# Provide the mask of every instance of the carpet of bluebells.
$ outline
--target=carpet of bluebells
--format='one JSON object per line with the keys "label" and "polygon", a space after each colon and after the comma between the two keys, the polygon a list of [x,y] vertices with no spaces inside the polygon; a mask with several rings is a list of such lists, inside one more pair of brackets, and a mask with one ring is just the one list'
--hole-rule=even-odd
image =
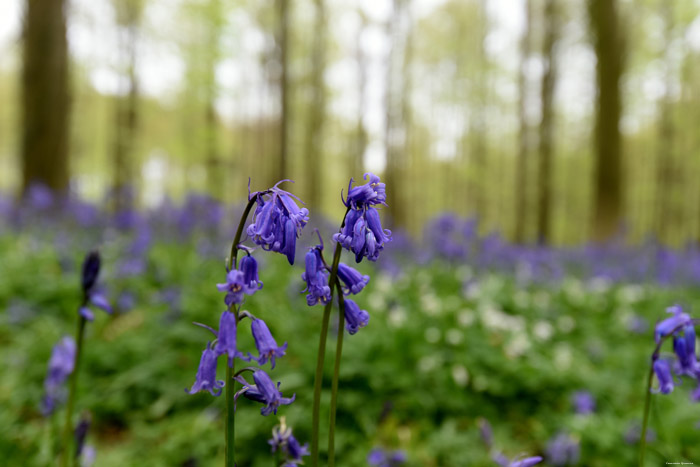
{"label": "carpet of bluebells", "polygon": [[[654,327],[676,303],[691,316],[700,317],[700,249],[668,250],[651,241],[632,247],[616,241],[606,245],[560,248],[511,246],[498,235],[479,236],[476,223],[445,214],[428,224],[421,243],[396,232],[377,263],[354,263],[352,254],[345,252],[342,259],[372,278],[356,301],[371,316],[367,326],[345,339],[337,414],[336,453],[340,466],[425,466],[504,465],[521,456],[543,456],[542,465],[633,465],[637,459],[647,376],[654,347]],[[74,200],[62,201],[37,188],[21,205],[0,197],[0,456],[4,465],[51,466],[63,418],[44,415],[45,379],[53,345],[74,332],[76,312],[83,298],[80,289],[81,266],[87,252],[99,246],[102,269],[93,294],[111,303],[111,315],[91,310],[95,318],[87,328],[78,386],[79,408],[91,422],[86,441],[97,466],[212,466],[223,464],[224,401],[205,392],[189,395],[208,331],[191,323],[217,324],[224,305],[215,284],[223,282],[225,262],[243,205],[225,206],[195,194],[178,204],[166,202],[157,209],[108,215],[106,210]],[[290,267],[284,255],[264,254],[257,257],[263,290],[243,308],[266,322],[273,335],[288,345],[285,357],[275,362],[274,381],[283,381],[282,392],[297,395],[293,404],[280,407],[278,416],[260,417],[259,406],[238,400],[236,431],[237,463],[242,466],[274,466],[268,442],[282,414],[300,441],[310,440],[313,384],[321,308],[306,305],[303,260]],[[698,383],[688,376],[668,394],[652,394],[647,460],[652,464],[700,460],[700,404],[691,400]],[[298,259],[317,242],[314,226],[328,239],[338,228],[309,209],[310,222],[296,246]],[[254,350],[248,319],[239,324],[238,349]],[[326,365],[323,400],[330,397],[331,365]],[[669,341],[660,355],[672,355],[673,347]],[[224,375],[225,359],[219,359],[219,376]]]}

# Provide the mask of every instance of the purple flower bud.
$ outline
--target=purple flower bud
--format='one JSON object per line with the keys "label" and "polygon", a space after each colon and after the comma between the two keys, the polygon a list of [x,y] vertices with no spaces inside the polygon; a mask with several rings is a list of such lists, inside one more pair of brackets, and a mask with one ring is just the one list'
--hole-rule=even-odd
{"label": "purple flower bud", "polygon": [[363,275],[353,268],[348,266],[343,263],[339,263],[338,268],[338,278],[344,283],[343,292],[345,295],[358,293],[366,286],[370,279],[369,275]]}
{"label": "purple flower bud", "polygon": [[86,257],[83,263],[81,279],[82,287],[85,294],[88,295],[96,283],[100,269],[100,257],[98,251],[91,251]]}
{"label": "purple flower bud", "polygon": [[578,391],[574,393],[572,398],[575,410],[576,413],[584,415],[589,414],[595,412],[596,405],[595,400],[590,392],[586,391]]}
{"label": "purple flower bud", "polygon": [[259,357],[256,359],[253,356],[249,354],[251,359],[255,359],[259,365],[264,365],[267,361],[269,359],[271,363],[271,368],[274,369],[275,365],[275,359],[284,356],[287,347],[287,343],[280,347],[272,336],[265,322],[260,319],[254,318],[251,324],[251,328],[255,343],[259,353]]}
{"label": "purple flower bud", "polygon": [[253,295],[258,290],[262,288],[263,284],[259,279],[258,274],[258,264],[254,257],[250,255],[247,255],[241,259],[240,268],[243,274],[244,290],[246,294]]}
{"label": "purple flower bud", "polygon": [[53,347],[51,356],[49,361],[47,375],[44,382],[45,394],[42,403],[42,413],[46,416],[50,415],[55,409],[58,402],[62,397],[62,386],[68,377],[73,371],[75,362],[76,346],[75,342],[72,337],[65,336]]}
{"label": "purple flower bud", "polygon": [[196,377],[196,381],[190,390],[184,390],[190,394],[193,394],[202,391],[208,391],[214,396],[219,396],[221,393],[225,382],[216,379],[217,356],[215,351],[210,348],[210,343],[207,343],[207,348],[203,351]]}
{"label": "purple flower bud", "polygon": [[539,463],[544,459],[539,456],[534,456],[523,459],[511,462],[508,467],[530,467]]}
{"label": "purple flower bud", "polygon": [[85,417],[81,417],[81,418],[76,428],[74,434],[76,443],[75,454],[77,458],[82,454],[86,437],[91,423],[89,416]]}
{"label": "purple flower bud", "polygon": [[480,436],[484,444],[489,448],[491,448],[493,441],[493,433],[492,428],[488,420],[479,417],[478,424],[480,432]]}
{"label": "purple flower bud", "polygon": [[228,354],[228,363],[229,367],[233,367],[233,359],[236,357],[244,357],[237,349],[237,341],[236,337],[237,331],[237,324],[235,314],[229,311],[224,311],[220,318],[219,331],[217,336],[217,340],[215,348],[215,352],[217,357],[224,354]]}
{"label": "purple flower bud", "polygon": [[306,281],[307,287],[303,290],[307,293],[307,305],[312,306],[320,302],[326,304],[330,299],[331,291],[328,285],[328,278],[329,274],[322,262],[318,248],[311,248],[305,257],[305,271],[302,275],[302,280]]}
{"label": "purple flower bud", "polygon": [[93,321],[94,319],[94,314],[90,308],[84,306],[79,308],[79,315],[81,316],[88,321]]}
{"label": "purple flower bud", "polygon": [[379,177],[371,173],[366,173],[363,177],[366,181],[369,175],[369,182],[363,185],[352,187],[354,180],[351,178],[348,190],[348,196],[344,203],[346,206],[355,208],[379,204],[385,204],[386,198],[385,184],[381,182]]}
{"label": "purple flower bud", "polygon": [[346,328],[351,335],[355,334],[359,329],[366,326],[369,321],[369,315],[367,311],[361,310],[357,304],[351,299],[344,299],[345,306],[344,309],[344,314],[346,322]]}
{"label": "purple flower bud", "polygon": [[94,306],[110,314],[111,314],[113,310],[110,304],[104,295],[100,293],[94,292],[90,296],[90,303]]}
{"label": "purple flower bud", "polygon": [[659,393],[667,394],[673,391],[674,386],[673,379],[671,373],[671,368],[669,363],[667,360],[657,359],[653,364],[653,369],[659,381]]}
{"label": "purple flower bud", "polygon": [[243,388],[235,395],[236,400],[241,395],[251,400],[267,405],[261,409],[261,414],[266,416],[272,413],[276,414],[277,410],[280,405],[290,405],[295,399],[295,394],[290,398],[285,398],[279,390],[280,383],[274,384],[267,373],[262,370],[258,370],[253,373],[253,377],[255,384],[251,385],[241,376],[236,377],[236,380],[243,384]]}

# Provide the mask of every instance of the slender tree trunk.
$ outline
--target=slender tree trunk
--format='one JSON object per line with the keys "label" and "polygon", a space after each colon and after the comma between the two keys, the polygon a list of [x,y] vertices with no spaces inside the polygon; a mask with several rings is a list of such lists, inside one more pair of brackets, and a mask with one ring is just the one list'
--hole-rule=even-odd
{"label": "slender tree trunk", "polygon": [[307,161],[306,171],[308,176],[308,193],[307,202],[312,206],[319,206],[321,202],[321,196],[323,192],[323,177],[322,154],[325,113],[325,88],[323,79],[325,68],[325,58],[326,52],[325,48],[327,37],[325,26],[327,22],[325,0],[314,0],[316,14],[311,59],[311,101],[309,105],[309,115],[306,130],[305,144],[306,148],[304,154]]}
{"label": "slender tree trunk", "polygon": [[553,122],[554,116],[553,99],[557,74],[555,50],[555,46],[558,34],[558,19],[555,0],[545,0],[544,23],[545,33],[543,47],[543,53],[545,68],[541,84],[541,119],[539,131],[539,173],[538,196],[537,239],[539,244],[545,244],[551,241],[552,174],[553,144]]}
{"label": "slender tree trunk", "polygon": [[361,37],[367,26],[367,19],[360,8],[358,12],[362,19],[362,23],[358,31],[356,39],[356,58],[358,75],[357,86],[358,107],[357,124],[354,137],[353,148],[349,156],[349,162],[348,166],[349,172],[353,177],[359,177],[363,170],[363,160],[368,142],[368,135],[364,125],[363,119],[366,109],[367,58],[361,46]]}
{"label": "slender tree trunk", "polygon": [[208,189],[217,199],[224,200],[225,190],[225,170],[220,156],[219,137],[219,121],[217,117],[215,104],[217,93],[217,85],[215,72],[219,57],[219,46],[222,24],[221,0],[210,0],[207,13],[204,18],[208,32],[208,45],[206,53],[206,76],[205,80],[206,94],[205,125],[205,146]]}
{"label": "slender tree trunk", "polygon": [[526,231],[528,207],[527,199],[528,167],[528,158],[530,150],[531,131],[527,119],[527,82],[526,65],[530,55],[531,33],[531,0],[525,0],[525,28],[521,41],[521,58],[518,75],[519,101],[519,132],[517,154],[515,204],[516,202],[515,217],[515,243],[524,243],[526,239]]}
{"label": "slender tree trunk", "polygon": [[273,167],[273,171],[276,181],[289,177],[287,164],[289,153],[288,149],[289,145],[289,134],[288,130],[290,115],[290,93],[289,70],[289,48],[290,44],[289,31],[290,23],[289,19],[290,11],[289,13],[290,0],[277,0],[278,24],[277,44],[280,70],[279,83],[280,110],[279,133],[279,149],[277,167]]}
{"label": "slender tree trunk", "polygon": [[598,89],[595,130],[595,158],[594,211],[593,238],[597,241],[605,241],[614,236],[620,226],[622,215],[622,173],[621,138],[619,127],[622,106],[619,86],[623,67],[623,42],[618,19],[618,2],[614,0],[589,0],[590,21],[597,60],[596,72]]}
{"label": "slender tree trunk", "polygon": [[70,105],[68,50],[66,35],[66,0],[27,0],[23,37],[23,65],[21,81],[22,95],[21,99],[22,119],[21,161],[23,181],[22,190],[26,191],[33,182],[41,183],[58,192],[66,192],[69,187],[70,178],[69,165],[69,127]]}

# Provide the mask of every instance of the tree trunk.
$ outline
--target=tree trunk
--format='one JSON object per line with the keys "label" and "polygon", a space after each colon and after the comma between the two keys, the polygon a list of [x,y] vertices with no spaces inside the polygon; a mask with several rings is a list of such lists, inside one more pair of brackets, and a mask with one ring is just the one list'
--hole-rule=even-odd
{"label": "tree trunk", "polygon": [[363,160],[368,142],[368,135],[364,125],[363,118],[366,111],[366,93],[367,71],[367,59],[361,46],[361,35],[365,31],[367,24],[367,19],[360,8],[357,13],[361,16],[362,22],[356,38],[356,58],[358,74],[357,87],[358,106],[357,125],[353,140],[353,149],[350,151],[348,169],[351,177],[359,177],[363,171]]}
{"label": "tree trunk", "polygon": [[620,227],[622,215],[622,203],[621,138],[619,126],[622,105],[619,86],[623,65],[622,55],[624,47],[618,19],[618,5],[616,0],[589,0],[590,21],[597,61],[596,74],[598,87],[595,132],[594,222],[592,234],[595,241],[605,241],[613,237]]}
{"label": "tree trunk", "polygon": [[526,64],[530,56],[531,30],[531,0],[525,0],[525,28],[521,41],[521,58],[518,76],[519,100],[519,131],[516,173],[515,220],[515,242],[522,244],[526,239],[526,232],[528,205],[527,201],[528,165],[528,158],[530,150],[531,133],[526,111],[527,103],[527,83]]}
{"label": "tree trunk", "polygon": [[273,169],[275,176],[275,182],[289,177],[287,165],[288,157],[289,136],[288,131],[290,112],[289,54],[289,0],[277,0],[278,19],[277,48],[280,71],[279,82],[280,113],[279,130],[279,150],[277,164]]}
{"label": "tree trunk", "polygon": [[307,202],[311,206],[320,206],[323,189],[323,171],[322,160],[323,134],[325,115],[325,87],[323,78],[325,69],[325,57],[326,53],[325,46],[327,39],[325,27],[327,21],[325,4],[324,0],[314,0],[316,13],[314,35],[311,56],[311,78],[310,82],[311,100],[309,104],[309,113],[306,131],[305,143],[306,147],[304,154],[307,161],[306,171],[308,176],[307,182],[308,188]]}
{"label": "tree trunk", "polygon": [[226,192],[225,188],[225,168],[222,163],[219,144],[219,122],[216,111],[215,103],[217,94],[216,69],[220,54],[219,47],[222,25],[221,0],[210,0],[208,6],[207,13],[203,19],[208,32],[205,71],[205,94],[206,98],[205,121],[205,147],[208,189],[218,200],[223,200]]}
{"label": "tree trunk", "polygon": [[32,183],[41,183],[58,192],[67,192],[70,183],[69,166],[69,131],[70,97],[68,77],[68,51],[66,35],[66,0],[27,0],[23,39],[23,65],[21,81],[22,89],[22,126],[21,161],[23,180],[22,190],[26,191]]}
{"label": "tree trunk", "polygon": [[555,0],[545,0],[544,21],[545,33],[543,47],[543,55],[545,68],[541,84],[541,120],[539,130],[539,171],[537,233],[537,240],[539,244],[545,244],[551,241],[552,170],[553,148],[553,120],[554,116],[553,101],[557,70],[556,65],[555,46],[558,34],[558,19]]}

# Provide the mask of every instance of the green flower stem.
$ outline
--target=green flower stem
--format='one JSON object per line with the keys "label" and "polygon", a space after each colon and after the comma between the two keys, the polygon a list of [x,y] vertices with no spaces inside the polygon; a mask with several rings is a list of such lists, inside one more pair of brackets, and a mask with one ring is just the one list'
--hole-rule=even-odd
{"label": "green flower stem", "polygon": [[72,415],[74,408],[77,389],[77,383],[80,359],[81,358],[86,320],[83,316],[79,315],[76,333],[77,348],[74,363],[73,371],[71,377],[69,393],[66,409],[66,413],[65,424],[63,434],[63,442],[61,460],[61,466],[66,467],[69,465],[71,456],[73,452],[73,439],[74,437],[72,419]]}
{"label": "green flower stem", "polygon": [[[227,364],[226,371],[226,416],[225,439],[225,467],[235,467],[235,398],[235,380],[232,378],[235,373],[235,358],[230,368]],[[237,262],[238,248],[245,224],[249,214],[256,201],[255,197],[249,200],[240,220],[231,248],[228,265],[230,271],[237,267]],[[238,323],[239,308],[233,306],[233,311]]]}
{"label": "green flower stem", "polygon": [[334,467],[335,463],[335,457],[334,445],[335,439],[334,435],[335,431],[337,397],[339,381],[339,375],[342,351],[344,333],[344,314],[345,304],[342,289],[339,280],[336,279],[336,288],[338,293],[339,303],[338,326],[338,331],[332,387],[331,398],[328,449],[328,467]]}
{"label": "green flower stem", "polygon": [[[312,467],[318,467],[319,463],[319,432],[320,410],[321,393],[327,334],[335,287],[331,287],[331,296],[324,309],[317,359],[317,363],[314,382],[314,396],[312,416],[311,464]],[[341,243],[336,243],[330,274],[329,284],[335,284],[337,277],[337,272],[342,249]],[[345,219],[350,208],[348,208],[343,218],[341,225],[341,230],[345,223]]]}

